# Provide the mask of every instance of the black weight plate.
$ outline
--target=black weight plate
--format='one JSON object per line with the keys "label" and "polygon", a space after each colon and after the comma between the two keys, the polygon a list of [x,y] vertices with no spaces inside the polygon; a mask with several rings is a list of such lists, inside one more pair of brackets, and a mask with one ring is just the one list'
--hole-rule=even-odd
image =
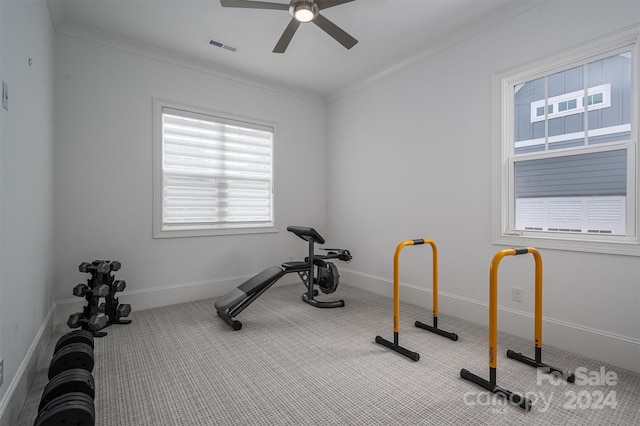
{"label": "black weight plate", "polygon": [[88,345],[84,343],[74,343],[61,348],[53,357],[49,367],[48,376],[49,380],[64,371],[76,368],[81,368],[90,372],[92,372],[94,365],[94,358],[93,349]]}
{"label": "black weight plate", "polygon": [[87,344],[93,348],[94,346],[94,339],[92,333],[86,330],[74,330],[62,336],[58,341],[55,347],[54,354],[58,352],[61,348],[73,343],[83,343]]}
{"label": "black weight plate", "polygon": [[55,377],[45,386],[39,406],[38,411],[42,408],[49,402],[61,395],[73,392],[81,392],[86,394],[93,399],[95,396],[95,386],[94,379],[90,372],[83,369],[70,369],[59,374]]}
{"label": "black weight plate", "polygon": [[34,423],[34,426],[68,426],[72,425],[77,426],[95,426],[95,412],[93,408],[84,403],[72,402],[57,404],[50,409],[41,411]]}
{"label": "black weight plate", "polygon": [[94,412],[94,403],[92,398],[86,394],[81,392],[71,392],[59,396],[50,401],[42,407],[39,411],[39,415],[45,411],[50,410],[61,404],[74,403],[86,405],[88,407]]}

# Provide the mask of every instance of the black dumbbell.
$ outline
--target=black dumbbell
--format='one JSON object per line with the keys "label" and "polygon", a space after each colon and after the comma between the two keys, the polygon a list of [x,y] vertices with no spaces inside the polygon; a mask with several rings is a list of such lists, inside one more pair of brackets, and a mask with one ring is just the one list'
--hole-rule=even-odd
{"label": "black dumbbell", "polygon": [[74,330],[62,336],[57,342],[54,351],[54,355],[62,348],[71,344],[78,343],[83,343],[90,346],[92,348],[94,348],[94,338],[91,332],[84,330]]}
{"label": "black dumbbell", "polygon": [[116,321],[117,321],[121,318],[127,317],[131,312],[131,308],[130,304],[119,304],[116,310]]}
{"label": "black dumbbell", "polygon": [[71,392],[59,396],[46,403],[39,411],[38,415],[33,426],[75,425],[74,426],[95,426],[95,408],[93,399],[84,393],[80,392]]}
{"label": "black dumbbell", "polygon": [[83,273],[89,272],[91,267],[92,267],[92,264],[87,262],[82,262],[79,266],[79,271]]}
{"label": "black dumbbell", "polygon": [[97,272],[100,273],[108,273],[111,271],[111,267],[108,261],[103,261],[98,265],[97,266]]}
{"label": "black dumbbell", "polygon": [[88,289],[87,285],[85,284],[79,283],[81,284],[77,284],[73,289],[73,294],[76,296],[80,297],[84,297]]}
{"label": "black dumbbell", "polygon": [[83,312],[77,312],[69,316],[67,323],[67,325],[71,328],[77,328],[81,326],[81,321],[83,316]]}
{"label": "black dumbbell", "polygon": [[80,392],[85,394],[92,399],[95,398],[95,383],[92,374],[86,370],[82,369],[70,369],[59,374],[55,377],[45,386],[38,409],[39,413],[49,402],[60,396],[73,392]]}
{"label": "black dumbbell", "polygon": [[61,348],[52,358],[48,372],[48,376],[49,380],[61,373],[68,370],[80,368],[92,372],[94,365],[94,355],[92,347],[84,343],[73,343]]}
{"label": "black dumbbell", "polygon": [[116,280],[112,285],[116,292],[122,292],[126,287],[126,282],[123,280]]}
{"label": "black dumbbell", "polygon": [[109,288],[106,284],[102,284],[98,285],[92,289],[89,289],[87,285],[83,284],[79,284],[74,287],[73,292],[74,295],[80,297],[84,297],[87,293],[91,293],[91,295],[99,297],[104,297],[108,296],[109,292]]}
{"label": "black dumbbell", "polygon": [[88,322],[88,326],[91,331],[97,331],[107,326],[108,322],[108,317],[103,313],[99,313],[92,315]]}
{"label": "black dumbbell", "polygon": [[111,271],[117,271],[121,269],[121,262],[117,261],[114,261],[110,262],[110,267]]}
{"label": "black dumbbell", "polygon": [[109,286],[106,284],[102,284],[95,286],[92,290],[92,292],[93,296],[98,297],[107,297],[109,294]]}

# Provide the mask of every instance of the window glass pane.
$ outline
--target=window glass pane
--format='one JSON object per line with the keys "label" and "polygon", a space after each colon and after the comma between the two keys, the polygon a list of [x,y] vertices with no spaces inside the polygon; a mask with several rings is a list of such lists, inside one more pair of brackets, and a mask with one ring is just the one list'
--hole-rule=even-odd
{"label": "window glass pane", "polygon": [[518,161],[514,163],[516,228],[523,230],[538,230],[562,232],[625,234],[625,207],[627,191],[627,150],[615,150],[593,153],[554,157],[541,159]]}
{"label": "window glass pane", "polygon": [[[544,150],[545,124],[544,120],[545,116],[544,112],[545,104],[545,77],[516,86],[514,89],[514,140],[515,144],[514,148],[516,153],[530,152]],[[548,113],[552,113],[552,107],[550,104],[547,108]]]}
{"label": "window glass pane", "polygon": [[584,135],[584,111],[577,108],[577,98],[583,99],[584,95],[584,89],[583,66],[575,67],[574,68],[550,75],[548,78],[548,104],[557,105],[557,115],[550,115],[548,122],[548,150],[581,146],[585,144]]}
{"label": "window glass pane", "polygon": [[549,150],[584,146],[585,142],[583,121],[584,113],[580,113],[567,115],[563,117],[553,118],[548,121],[549,142],[548,147]]}
{"label": "window glass pane", "polygon": [[573,92],[584,90],[583,67],[579,66],[568,70],[549,75],[548,80],[548,96],[551,98]]}
{"label": "window glass pane", "polygon": [[588,88],[601,87],[600,91],[589,96],[588,120],[589,132],[589,144],[603,143],[630,139],[631,126],[632,78],[632,59],[631,52],[624,52],[587,64]]}

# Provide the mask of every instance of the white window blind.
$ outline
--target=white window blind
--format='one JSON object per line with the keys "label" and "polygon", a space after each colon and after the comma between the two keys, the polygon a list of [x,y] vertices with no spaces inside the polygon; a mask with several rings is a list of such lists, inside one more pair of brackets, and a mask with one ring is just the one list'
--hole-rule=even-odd
{"label": "white window blind", "polygon": [[161,116],[162,150],[162,231],[181,230],[268,227],[273,226],[273,144],[274,129],[270,127],[171,108],[163,107]]}

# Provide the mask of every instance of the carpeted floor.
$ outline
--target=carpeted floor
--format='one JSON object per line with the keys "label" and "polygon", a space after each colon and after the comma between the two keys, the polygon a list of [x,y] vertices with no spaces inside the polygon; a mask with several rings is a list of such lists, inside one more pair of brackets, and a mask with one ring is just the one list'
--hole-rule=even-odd
{"label": "carpeted floor", "polygon": [[[415,319],[431,324],[431,310],[403,304],[401,314],[400,344],[421,354],[417,363],[373,342],[377,334],[393,341],[392,300],[342,284],[329,299],[344,298],[347,307],[327,310],[313,308],[300,300],[303,285],[273,287],[238,317],[245,327],[235,332],[215,314],[212,299],[136,312],[131,313],[132,324],[107,327],[108,335],[95,341],[96,426],[224,425],[616,425],[640,425],[640,375],[547,346],[543,347],[543,362],[568,370],[581,371],[576,384],[558,383],[544,376],[538,377],[535,369],[505,357],[507,348],[533,356],[533,342],[500,332],[498,339],[497,385],[515,392],[524,393],[535,403],[530,413],[509,405],[476,385],[459,377],[462,367],[488,380],[487,328],[441,314],[439,328],[459,334],[458,342],[413,327]],[[33,424],[56,340],[70,330],[65,324],[56,328],[22,413],[19,426]],[[595,383],[595,376],[603,370],[615,376],[615,383]]]}

